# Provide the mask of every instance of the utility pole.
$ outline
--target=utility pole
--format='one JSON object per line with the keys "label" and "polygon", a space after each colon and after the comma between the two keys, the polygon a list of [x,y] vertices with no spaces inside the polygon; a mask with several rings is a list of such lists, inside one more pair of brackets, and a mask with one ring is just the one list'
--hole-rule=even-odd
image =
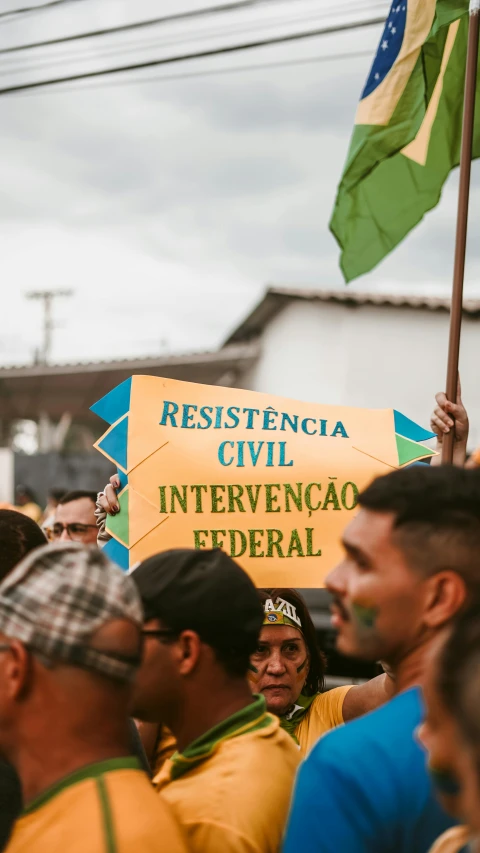
{"label": "utility pole", "polygon": [[52,313],[53,300],[58,297],[69,297],[73,295],[73,290],[58,290],[32,291],[26,294],[26,299],[39,300],[43,303],[43,340],[42,347],[35,351],[35,363],[44,365],[48,363],[52,345],[52,335],[54,328]]}

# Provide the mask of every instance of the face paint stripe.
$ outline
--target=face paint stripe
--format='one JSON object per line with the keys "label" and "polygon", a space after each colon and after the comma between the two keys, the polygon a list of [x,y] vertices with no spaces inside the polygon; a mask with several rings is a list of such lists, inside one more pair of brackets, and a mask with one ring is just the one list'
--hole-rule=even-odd
{"label": "face paint stripe", "polygon": [[356,602],[352,602],[352,610],[358,622],[364,627],[369,629],[374,627],[377,619],[378,611],[376,607],[366,603]]}
{"label": "face paint stripe", "polygon": [[308,658],[305,658],[304,662],[296,669],[297,673],[300,673],[305,667],[308,661]]}
{"label": "face paint stripe", "polygon": [[450,796],[458,796],[461,790],[460,786],[456,778],[451,771],[445,769],[435,768],[429,765],[429,773],[435,786],[440,793]]}

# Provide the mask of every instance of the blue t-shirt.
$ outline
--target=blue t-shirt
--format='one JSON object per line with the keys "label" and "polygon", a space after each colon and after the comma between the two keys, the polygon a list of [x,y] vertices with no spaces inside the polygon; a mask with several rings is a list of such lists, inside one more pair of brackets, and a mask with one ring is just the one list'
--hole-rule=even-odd
{"label": "blue t-shirt", "polygon": [[283,853],[383,853],[427,853],[435,840],[456,822],[445,813],[437,802],[427,770],[425,753],[414,738],[415,730],[422,720],[424,714],[421,692],[417,687],[398,695],[383,707],[329,733],[320,740],[299,770]]}

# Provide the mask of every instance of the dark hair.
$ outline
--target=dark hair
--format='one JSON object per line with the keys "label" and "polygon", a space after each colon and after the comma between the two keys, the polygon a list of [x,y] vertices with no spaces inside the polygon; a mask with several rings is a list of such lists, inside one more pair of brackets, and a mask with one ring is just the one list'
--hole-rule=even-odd
{"label": "dark hair", "polygon": [[97,492],[92,491],[88,490],[74,490],[64,494],[59,501],[59,505],[64,505],[74,501],[86,498],[90,499],[96,506],[97,496]]}
{"label": "dark hair", "polygon": [[467,598],[480,598],[480,573],[478,565],[480,550],[480,472],[451,466],[428,467],[423,465],[417,465],[404,469],[400,469],[376,479],[359,497],[359,506],[375,512],[395,514],[394,535],[396,542],[407,558],[412,569],[428,576],[449,569],[459,574],[464,580],[467,590]]}
{"label": "dark hair", "polygon": [[23,557],[36,548],[46,544],[46,537],[38,525],[30,518],[15,510],[0,510],[0,580],[4,579],[15,567]]}
{"label": "dark hair", "polygon": [[36,503],[37,499],[35,494],[33,490],[29,487],[20,483],[16,488],[15,491],[17,497],[24,495],[30,502]]}
{"label": "dark hair", "polygon": [[301,622],[303,634],[310,658],[309,671],[302,693],[309,696],[314,695],[324,689],[326,666],[326,657],[319,647],[315,628],[306,603],[302,597],[295,589],[289,588],[258,589],[260,599],[263,605],[270,598],[275,602],[278,597],[294,605]]}
{"label": "dark hair", "polygon": [[53,487],[49,489],[48,494],[48,498],[59,503],[63,497],[66,493],[66,489],[57,487]]}
{"label": "dark hair", "polygon": [[235,679],[240,678],[245,678],[248,672],[250,664],[250,653],[234,649],[229,650],[224,648],[219,648],[212,645],[217,660],[221,665],[228,676]]}
{"label": "dark hair", "polygon": [[465,611],[455,620],[452,630],[439,655],[436,676],[437,687],[442,701],[454,718],[463,737],[475,757],[478,775],[480,781],[480,717],[478,711],[480,704],[480,624],[479,601],[473,606]]}

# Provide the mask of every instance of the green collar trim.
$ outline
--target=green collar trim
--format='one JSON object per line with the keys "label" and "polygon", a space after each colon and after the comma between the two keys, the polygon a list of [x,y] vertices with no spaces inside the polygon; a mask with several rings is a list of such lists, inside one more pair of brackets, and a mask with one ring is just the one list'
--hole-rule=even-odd
{"label": "green collar trim", "polygon": [[303,694],[300,695],[290,710],[284,715],[280,717],[280,725],[293,739],[297,744],[299,743],[295,733],[297,728],[309,711],[310,707],[318,695],[306,696]]}
{"label": "green collar trim", "polygon": [[229,717],[197,739],[187,747],[183,753],[176,752],[171,759],[171,779],[175,780],[196,767],[212,755],[223,741],[271,726],[275,718],[267,713],[265,700],[262,695],[256,694],[252,703]]}
{"label": "green collar trim", "polygon": [[44,805],[64,790],[89,778],[97,778],[108,772],[124,769],[141,769],[138,759],[134,757],[121,757],[109,759],[101,762],[91,764],[81,768],[68,775],[48,788],[31,802],[22,812],[20,817],[26,816]]}

